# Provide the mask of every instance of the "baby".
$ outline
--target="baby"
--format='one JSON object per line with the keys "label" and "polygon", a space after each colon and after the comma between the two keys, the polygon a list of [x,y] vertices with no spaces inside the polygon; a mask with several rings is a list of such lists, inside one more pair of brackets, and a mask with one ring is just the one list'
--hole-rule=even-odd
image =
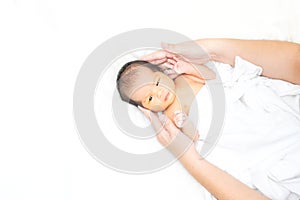
{"label": "baby", "polygon": [[199,135],[191,122],[187,118],[188,113],[195,96],[205,83],[203,78],[195,67],[189,63],[175,57],[172,59],[168,59],[167,66],[180,74],[172,79],[164,73],[162,67],[148,62],[139,60],[126,63],[119,71],[117,79],[117,88],[122,100],[136,106],[139,106],[150,110],[154,112],[162,112],[176,124],[176,126],[188,132],[191,139],[195,141],[198,139]]}

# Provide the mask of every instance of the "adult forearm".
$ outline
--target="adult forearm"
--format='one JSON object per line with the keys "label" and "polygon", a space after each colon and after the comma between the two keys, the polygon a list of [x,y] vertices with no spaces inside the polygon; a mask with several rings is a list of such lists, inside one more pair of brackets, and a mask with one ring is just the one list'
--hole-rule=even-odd
{"label": "adult forearm", "polygon": [[213,165],[204,159],[200,157],[200,155],[190,149],[185,155],[181,157],[180,161],[183,165],[196,180],[203,186],[213,195],[220,200],[224,199],[225,200],[236,200],[234,199],[241,200],[239,199],[248,200],[246,199],[253,200],[253,199],[260,200],[264,200],[268,199],[268,198],[250,188],[227,173]]}
{"label": "adult forearm", "polygon": [[293,83],[300,84],[300,44],[289,42],[284,41],[264,40],[250,40],[228,39],[200,39],[195,41],[206,50],[210,55],[212,60],[229,64],[234,66],[235,56],[239,56],[248,61],[262,67],[263,69],[263,75],[271,78],[275,78],[284,80],[289,81]]}

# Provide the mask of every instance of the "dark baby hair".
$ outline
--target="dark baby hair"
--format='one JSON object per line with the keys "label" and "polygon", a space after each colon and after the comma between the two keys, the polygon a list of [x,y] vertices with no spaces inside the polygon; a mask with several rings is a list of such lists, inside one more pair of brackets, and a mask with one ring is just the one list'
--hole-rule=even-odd
{"label": "dark baby hair", "polygon": [[138,74],[138,70],[140,66],[141,65],[150,69],[154,72],[158,71],[162,71],[158,66],[150,63],[146,61],[139,60],[135,60],[127,63],[120,69],[118,73],[116,82],[118,91],[122,100],[131,104],[135,106],[139,106],[143,107],[141,102],[137,102],[130,99],[126,93],[134,84],[137,78]]}

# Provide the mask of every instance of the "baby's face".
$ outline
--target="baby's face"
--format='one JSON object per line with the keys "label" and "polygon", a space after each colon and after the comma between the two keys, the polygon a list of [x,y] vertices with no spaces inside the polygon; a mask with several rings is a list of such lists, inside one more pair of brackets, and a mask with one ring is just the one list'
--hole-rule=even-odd
{"label": "baby's face", "polygon": [[141,71],[140,69],[138,73],[138,77],[136,81],[137,84],[134,86],[130,97],[132,100],[141,102],[144,107],[155,112],[163,111],[168,108],[168,106],[172,104],[175,98],[175,86],[174,81],[162,72],[154,72],[147,68],[141,66]]}

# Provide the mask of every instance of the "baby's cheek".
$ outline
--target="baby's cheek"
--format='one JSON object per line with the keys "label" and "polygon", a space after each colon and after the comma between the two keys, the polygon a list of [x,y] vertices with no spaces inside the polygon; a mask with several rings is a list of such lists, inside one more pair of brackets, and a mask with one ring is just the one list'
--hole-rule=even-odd
{"label": "baby's cheek", "polygon": [[150,110],[154,111],[155,112],[160,112],[165,110],[166,109],[162,106],[164,105],[155,105],[151,106]]}

